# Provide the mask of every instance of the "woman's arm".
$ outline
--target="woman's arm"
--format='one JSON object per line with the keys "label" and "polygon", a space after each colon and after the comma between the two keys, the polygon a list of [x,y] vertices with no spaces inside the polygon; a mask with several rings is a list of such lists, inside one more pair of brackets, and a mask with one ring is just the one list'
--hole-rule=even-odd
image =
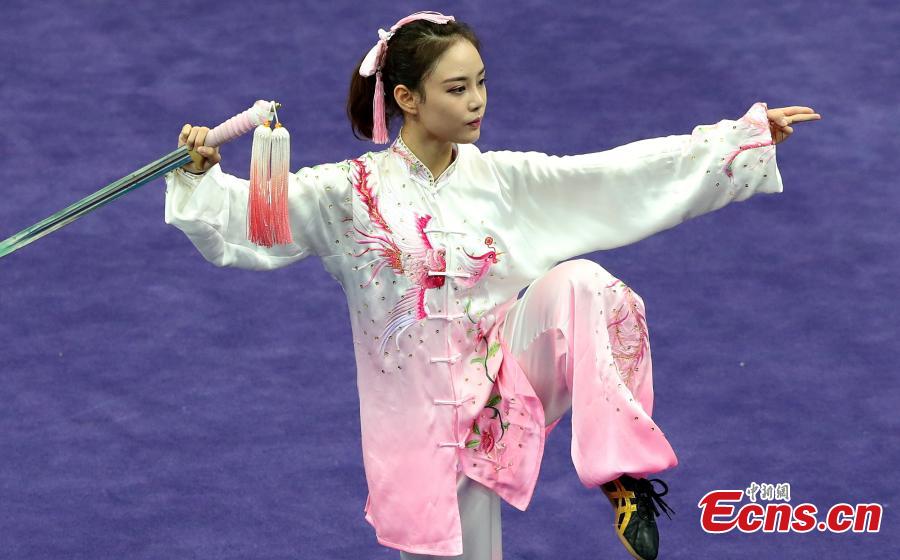
{"label": "woman's arm", "polygon": [[351,215],[349,199],[349,179],[346,166],[339,163],[329,163],[303,169],[289,175],[288,203],[293,243],[268,247],[259,246],[247,240],[247,209],[249,181],[225,173],[218,163],[203,174],[194,174],[178,169],[166,174],[165,222],[182,230],[205,258],[217,266],[229,266],[247,269],[264,270],[279,268],[301,260],[311,255],[328,256],[334,252],[334,235],[340,230],[341,218]]}
{"label": "woman's arm", "polygon": [[739,120],[723,120],[714,125],[696,126],[691,135],[675,135],[638,141],[601,152],[561,157],[535,152],[496,151],[483,153],[495,169],[520,230],[527,236],[537,258],[545,261],[546,266],[590,252],[624,246],[676,225],[686,220],[720,208],[734,200],[742,201],[759,192],[772,193],[782,192],[783,188],[764,103],[757,103]]}

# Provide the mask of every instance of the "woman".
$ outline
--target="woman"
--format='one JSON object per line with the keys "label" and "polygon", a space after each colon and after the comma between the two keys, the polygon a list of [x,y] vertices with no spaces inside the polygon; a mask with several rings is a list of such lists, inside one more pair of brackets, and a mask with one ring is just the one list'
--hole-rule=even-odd
{"label": "woman", "polygon": [[402,129],[388,148],[343,161],[302,168],[289,178],[291,244],[262,248],[246,240],[248,181],[223,172],[219,150],[202,147],[208,128],[184,125],[178,142],[198,151],[198,161],[167,175],[166,222],[183,230],[205,258],[217,265],[263,270],[286,266],[314,254],[341,285],[348,300],[357,366],[364,464],[369,491],[365,512],[381,544],[400,550],[403,559],[449,556],[470,559],[501,558],[500,497],[522,511],[528,507],[539,471],[545,437],[567,410],[572,410],[574,466],[584,486],[602,488],[615,508],[617,535],[634,558],[655,559],[659,542],[655,518],[666,506],[646,476],[677,465],[675,454],[651,416],[653,399],[649,343],[642,298],[600,266],[587,259],[564,260],[594,251],[623,246],[755,193],[783,191],[773,147],[792,133],[791,123],[820,117],[804,106],[771,110],[756,102],[741,119],[696,127],[691,134],[643,140],[602,152],[559,157],[536,152],[481,151],[475,146],[487,105],[486,73],[477,37],[466,24],[435,12],[416,12],[386,31],[353,73],[347,108],[354,132],[384,144],[389,120],[402,117]]}

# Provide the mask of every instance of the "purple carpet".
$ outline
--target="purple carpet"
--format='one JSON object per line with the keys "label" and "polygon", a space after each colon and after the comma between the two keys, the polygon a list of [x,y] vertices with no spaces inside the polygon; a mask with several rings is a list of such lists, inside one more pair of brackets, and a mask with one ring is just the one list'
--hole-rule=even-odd
{"label": "purple carpet", "polygon": [[[354,139],[343,108],[352,70],[385,29],[410,12],[435,9],[469,23],[482,39],[490,99],[478,147],[569,154],[599,151],[640,139],[690,132],[694,126],[740,117],[755,102],[813,107],[823,119],[794,125],[794,134],[776,149],[785,192],[736,203],[624,248],[588,255],[641,294],[647,306],[656,393],[654,416],[679,456],[679,466],[657,475],[671,487],[665,501],[678,513],[660,519],[661,559],[782,558],[796,559],[899,558],[896,467],[900,461],[900,343],[897,155],[900,118],[900,12],[894,2],[536,2],[389,2],[3,2],[0,6],[1,240],[174,149],[183,123],[212,126],[264,98],[283,103],[279,116],[292,134],[292,169],[353,157],[381,147]],[[367,491],[360,450],[359,409],[347,306],[341,288],[314,258],[269,273],[217,268],[206,262],[183,234],[163,221],[164,183],[161,178],[4,258],[0,269],[0,559],[396,559],[400,552],[379,545],[362,515]],[[627,559],[612,529],[612,509],[602,494],[581,487],[571,462],[568,418],[549,437],[535,497],[525,513],[503,504],[504,551],[506,559]],[[792,504],[814,503],[822,513],[835,503],[878,503],[884,507],[881,532],[704,532],[698,501],[713,489],[744,489],[752,483],[790,483]],[[224,171],[249,176],[250,136],[222,147]]]}

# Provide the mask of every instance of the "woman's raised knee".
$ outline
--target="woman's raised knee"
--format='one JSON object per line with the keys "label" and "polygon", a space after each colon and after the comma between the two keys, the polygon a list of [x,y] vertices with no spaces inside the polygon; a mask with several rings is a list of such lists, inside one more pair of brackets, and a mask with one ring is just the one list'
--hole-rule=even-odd
{"label": "woman's raised knee", "polygon": [[566,274],[570,281],[577,283],[586,283],[594,287],[601,283],[605,286],[619,280],[599,264],[589,259],[581,258],[567,261],[558,264],[559,271]]}

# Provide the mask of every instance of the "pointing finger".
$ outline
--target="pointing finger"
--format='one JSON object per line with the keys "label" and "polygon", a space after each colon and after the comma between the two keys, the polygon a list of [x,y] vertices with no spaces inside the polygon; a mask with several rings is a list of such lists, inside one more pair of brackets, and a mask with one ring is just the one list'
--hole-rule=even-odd
{"label": "pointing finger", "polygon": [[797,122],[801,122],[814,120],[818,120],[822,117],[816,114],[808,115],[796,115],[792,117],[781,117],[777,119],[776,124],[783,129],[787,129],[790,125]]}
{"label": "pointing finger", "polygon": [[790,106],[788,107],[781,108],[784,114],[789,115],[795,115],[807,113],[810,114],[815,114],[815,112],[812,108],[803,106]]}

